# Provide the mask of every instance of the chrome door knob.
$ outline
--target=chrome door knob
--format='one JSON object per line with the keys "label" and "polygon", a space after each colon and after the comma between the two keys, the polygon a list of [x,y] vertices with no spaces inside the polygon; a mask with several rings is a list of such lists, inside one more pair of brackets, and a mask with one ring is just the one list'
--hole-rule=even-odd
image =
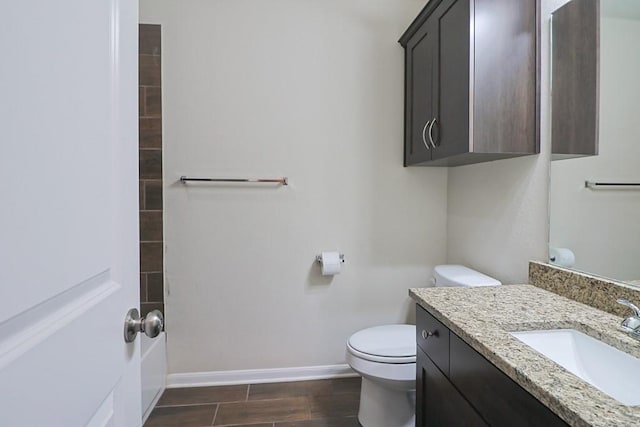
{"label": "chrome door knob", "polygon": [[148,337],[153,338],[157,337],[164,329],[164,321],[163,314],[158,310],[153,310],[147,314],[143,320],[142,325],[143,326],[142,330]]}
{"label": "chrome door knob", "polygon": [[140,318],[138,310],[133,307],[126,315],[124,329],[124,338],[127,343],[133,342],[139,332],[144,332],[148,337],[153,338],[157,337],[164,328],[164,321],[163,314],[158,310],[154,310],[148,313],[144,318]]}

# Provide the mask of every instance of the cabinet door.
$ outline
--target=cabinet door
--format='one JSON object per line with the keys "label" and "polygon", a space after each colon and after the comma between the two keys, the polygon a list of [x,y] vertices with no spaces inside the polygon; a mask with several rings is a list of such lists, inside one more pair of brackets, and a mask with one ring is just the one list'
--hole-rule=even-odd
{"label": "cabinet door", "polygon": [[405,89],[405,145],[404,160],[405,166],[424,162],[431,159],[431,150],[427,143],[428,139],[426,135],[428,122],[434,117],[434,67],[436,40],[436,34],[428,20],[410,40],[406,46]]}
{"label": "cabinet door", "polygon": [[416,414],[416,427],[483,426],[487,425],[482,419],[422,350],[417,348]]}
{"label": "cabinet door", "polygon": [[431,135],[437,147],[432,153],[433,160],[470,152],[470,103],[469,99],[470,81],[470,30],[471,26],[470,5],[469,0],[444,0],[438,7],[430,19],[438,29],[438,41],[436,55],[438,59],[434,74],[437,101],[435,112],[436,123],[431,127]]}
{"label": "cabinet door", "polygon": [[473,349],[455,334],[450,333],[450,380],[473,404],[475,408],[492,426],[501,427],[520,426],[524,427],[528,426],[533,427],[540,426],[551,427],[556,426],[560,427],[568,425],[550,410]]}

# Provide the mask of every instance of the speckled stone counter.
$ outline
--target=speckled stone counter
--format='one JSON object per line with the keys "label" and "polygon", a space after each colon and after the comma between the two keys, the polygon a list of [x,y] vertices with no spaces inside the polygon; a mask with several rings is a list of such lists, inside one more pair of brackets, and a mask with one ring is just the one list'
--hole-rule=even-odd
{"label": "speckled stone counter", "polygon": [[470,288],[422,288],[410,290],[410,296],[420,305],[512,379],[570,424],[576,426],[640,426],[640,406],[625,406],[582,380],[512,336],[509,332],[527,330],[570,328],[578,330],[640,358],[640,343],[618,329],[621,318],[536,287],[529,285],[510,285],[494,287]]}

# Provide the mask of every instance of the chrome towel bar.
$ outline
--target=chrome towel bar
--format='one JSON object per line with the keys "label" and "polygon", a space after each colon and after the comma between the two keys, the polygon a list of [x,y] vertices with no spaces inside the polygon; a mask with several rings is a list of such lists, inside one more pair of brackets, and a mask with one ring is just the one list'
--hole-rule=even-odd
{"label": "chrome towel bar", "polygon": [[193,177],[181,176],[179,181],[185,184],[188,182],[205,182],[238,183],[274,183],[279,184],[284,186],[288,185],[288,179],[287,177],[271,179],[259,179],[237,178],[207,178]]}
{"label": "chrome towel bar", "polygon": [[636,187],[640,188],[640,183],[628,182],[623,183],[621,182],[601,182],[585,181],[585,188],[595,189],[605,187]]}

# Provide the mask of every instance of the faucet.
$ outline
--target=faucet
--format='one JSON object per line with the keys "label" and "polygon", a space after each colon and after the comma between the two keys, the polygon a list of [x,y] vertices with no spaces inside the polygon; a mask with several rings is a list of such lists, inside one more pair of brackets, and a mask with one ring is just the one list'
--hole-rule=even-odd
{"label": "faucet", "polygon": [[621,328],[635,338],[640,340],[640,309],[636,305],[625,299],[619,298],[617,302],[630,308],[634,311],[634,314],[628,317],[621,322]]}

